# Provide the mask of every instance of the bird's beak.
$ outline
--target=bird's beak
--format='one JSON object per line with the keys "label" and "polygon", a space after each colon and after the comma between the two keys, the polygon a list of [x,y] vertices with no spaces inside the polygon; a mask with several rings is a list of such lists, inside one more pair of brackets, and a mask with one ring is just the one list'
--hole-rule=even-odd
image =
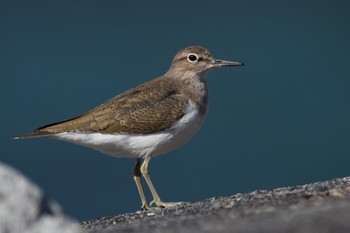
{"label": "bird's beak", "polygon": [[211,67],[214,68],[218,67],[231,66],[242,66],[245,64],[240,62],[228,61],[224,60],[214,59],[211,64]]}

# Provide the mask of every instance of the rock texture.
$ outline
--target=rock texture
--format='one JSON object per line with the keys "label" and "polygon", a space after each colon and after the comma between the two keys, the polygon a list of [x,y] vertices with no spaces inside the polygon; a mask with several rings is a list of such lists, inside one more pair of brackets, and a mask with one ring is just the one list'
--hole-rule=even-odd
{"label": "rock texture", "polygon": [[207,232],[278,233],[282,232],[286,233],[293,232],[307,233],[350,232],[350,177],[346,177],[328,181],[292,187],[280,188],[268,191],[264,190],[224,197],[217,197],[194,203],[185,203],[168,209],[153,208],[146,212],[139,212],[108,217],[84,222],[80,225],[84,232],[89,233],[136,232],[182,233]]}
{"label": "rock texture", "polygon": [[272,190],[264,190],[224,197],[217,197],[194,203],[183,203],[171,208],[164,209],[158,208],[153,208],[145,212],[140,211],[83,222],[79,224],[63,215],[58,204],[47,200],[41,190],[18,172],[12,168],[0,163],[0,233],[47,233],[76,233],[82,231],[86,233],[139,232],[146,233],[150,232],[169,233],[217,232],[222,233],[228,232],[261,233],[290,233],[294,232],[305,233],[327,233],[350,232],[350,177],[343,178],[292,187],[280,188]]}
{"label": "rock texture", "polygon": [[47,200],[40,189],[17,171],[10,167],[1,163],[0,164],[0,233],[52,233],[76,233],[79,229],[73,221],[63,215],[58,204]]}

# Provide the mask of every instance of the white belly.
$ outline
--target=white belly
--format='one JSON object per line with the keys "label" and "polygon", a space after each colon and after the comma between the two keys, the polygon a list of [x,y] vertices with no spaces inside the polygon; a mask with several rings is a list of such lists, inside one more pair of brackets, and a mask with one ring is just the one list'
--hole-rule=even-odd
{"label": "white belly", "polygon": [[192,104],[188,104],[183,117],[179,121],[175,122],[171,128],[161,132],[145,135],[110,134],[92,133],[59,133],[52,136],[56,139],[62,140],[81,145],[97,150],[112,156],[119,157],[142,158],[147,155],[152,157],[166,153],[179,147],[188,142],[197,131],[201,125],[205,117],[204,115],[199,114],[199,111]]}

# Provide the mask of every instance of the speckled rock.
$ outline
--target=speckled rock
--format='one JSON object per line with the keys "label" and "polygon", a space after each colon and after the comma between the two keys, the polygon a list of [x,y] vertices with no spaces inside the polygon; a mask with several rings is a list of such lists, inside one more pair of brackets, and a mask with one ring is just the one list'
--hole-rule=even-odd
{"label": "speckled rock", "polygon": [[78,228],[76,226],[74,221],[68,218],[63,215],[58,204],[47,200],[40,188],[39,188],[16,170],[4,164],[0,163],[0,233],[52,233],[74,233],[78,232]]}
{"label": "speckled rock", "polygon": [[297,232],[306,233],[350,232],[350,177],[346,177],[327,181],[291,187],[280,188],[272,190],[264,190],[224,197],[217,197],[194,203],[185,203],[168,209],[152,208],[146,212],[130,213],[83,222],[80,227],[87,233],[138,232],[154,232],[171,233],[180,232],[184,233],[207,232],[278,233],[282,232],[287,233]]}

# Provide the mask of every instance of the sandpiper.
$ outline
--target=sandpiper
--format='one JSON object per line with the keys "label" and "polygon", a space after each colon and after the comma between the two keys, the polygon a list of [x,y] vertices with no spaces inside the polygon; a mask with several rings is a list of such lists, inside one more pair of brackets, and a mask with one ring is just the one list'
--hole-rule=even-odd
{"label": "sandpiper", "polygon": [[[163,202],[158,195],[149,175],[148,166],[151,158],[171,151],[185,144],[196,132],[200,127],[206,115],[208,107],[208,92],[206,80],[207,72],[214,68],[229,66],[242,66],[244,63],[214,59],[206,48],[199,46],[190,46],[179,51],[175,56],[169,69],[164,75],[135,87],[111,99],[91,110],[77,117],[46,125],[35,130],[31,133],[15,137],[17,139],[39,137],[47,137],[70,142],[91,148],[115,157],[127,157],[136,159],[136,164],[133,171],[133,175],[142,203],[142,209],[147,210],[151,204],[161,207],[174,206],[175,202]],[[149,206],[141,182],[141,175],[143,176],[151,192],[153,200]]]}

